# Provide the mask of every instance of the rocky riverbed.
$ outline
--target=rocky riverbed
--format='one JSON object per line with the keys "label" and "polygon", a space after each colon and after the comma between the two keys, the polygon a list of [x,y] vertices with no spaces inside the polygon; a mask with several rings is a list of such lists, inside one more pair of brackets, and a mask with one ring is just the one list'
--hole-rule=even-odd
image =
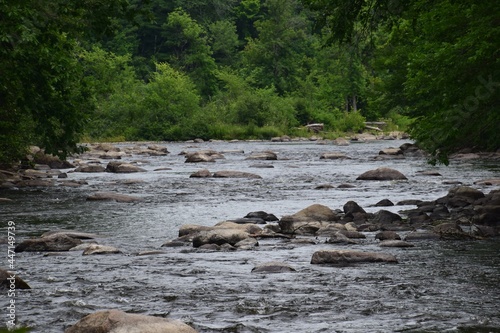
{"label": "rocky riverbed", "polygon": [[[361,137],[350,142],[277,139],[272,142],[211,142],[89,145],[89,152],[63,163],[34,151],[35,168],[16,172],[0,171],[0,248],[7,250],[7,221],[16,223],[16,272],[32,288],[16,290],[17,323],[33,327],[33,332],[80,332],[73,325],[88,314],[121,318],[130,326],[138,320],[141,325],[187,325],[199,332],[500,332],[499,302],[500,244],[498,236],[500,197],[500,170],[498,154],[463,154],[454,158],[450,166],[431,167],[410,141]],[[5,308],[9,300],[0,299],[0,307]]]}

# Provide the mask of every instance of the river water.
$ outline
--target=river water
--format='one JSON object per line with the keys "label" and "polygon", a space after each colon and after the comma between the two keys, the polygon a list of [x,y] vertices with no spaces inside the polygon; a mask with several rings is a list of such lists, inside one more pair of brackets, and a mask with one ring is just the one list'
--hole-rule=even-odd
{"label": "river water", "polygon": [[[336,267],[309,264],[312,255],[316,250],[340,248],[319,238],[316,245],[294,244],[276,240],[262,240],[256,250],[229,252],[197,252],[190,248],[161,248],[162,243],[177,237],[179,227],[184,224],[213,225],[223,220],[243,217],[249,212],[262,210],[280,217],[292,214],[312,204],[322,204],[336,210],[352,199],[369,211],[379,210],[370,206],[384,198],[396,202],[406,199],[432,200],[445,195],[452,186],[444,183],[462,182],[487,192],[497,188],[472,185],[473,181],[500,176],[500,166],[473,160],[454,162],[448,167],[430,167],[422,157],[380,161],[374,158],[382,148],[397,147],[406,141],[393,140],[353,144],[343,147],[306,141],[289,143],[247,142],[167,143],[170,155],[161,157],[130,156],[122,160],[138,162],[148,172],[129,174],[95,173],[68,173],[70,179],[87,181],[84,186],[0,190],[0,196],[14,201],[0,204],[0,236],[5,238],[7,221],[16,222],[16,243],[50,230],[69,229],[101,234],[98,243],[118,247],[124,254],[84,256],[78,251],[48,255],[25,252],[16,254],[16,272],[30,284],[32,290],[18,290],[15,301],[18,322],[42,333],[60,332],[89,313],[110,308],[131,312],[180,319],[203,332],[500,332],[500,242],[496,239],[480,241],[437,241],[421,242],[411,249],[379,249],[372,232],[360,244],[340,247],[392,253],[398,258],[399,264],[376,264]],[[396,168],[410,179],[402,182],[365,182],[355,180],[360,173],[382,166]],[[189,178],[190,174],[203,168],[251,172],[260,175],[262,179]],[[225,158],[214,163],[186,164],[179,152],[213,149],[224,153]],[[87,196],[98,191],[110,191],[142,197],[143,201],[135,203],[85,201]],[[284,261],[294,267],[298,272],[275,274],[251,274],[255,265],[273,260]],[[254,161],[244,159],[252,153],[269,150],[278,154],[278,161]],[[346,153],[352,159],[336,160],[320,160],[321,153],[334,151]],[[343,183],[353,184],[354,188],[314,189],[321,184],[339,185]],[[422,170],[437,170],[442,176],[420,176]],[[138,251],[163,250],[162,254],[137,256]],[[397,212],[414,206],[395,206],[388,209]],[[1,296],[0,308],[5,309],[9,300]],[[1,310],[1,327],[6,320],[6,310]],[[7,245],[0,245],[3,254]]]}

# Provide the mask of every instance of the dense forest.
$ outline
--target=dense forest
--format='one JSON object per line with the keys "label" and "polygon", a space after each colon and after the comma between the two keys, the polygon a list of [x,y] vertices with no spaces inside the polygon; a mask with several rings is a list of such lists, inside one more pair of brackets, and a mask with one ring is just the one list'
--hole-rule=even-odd
{"label": "dense forest", "polygon": [[34,0],[14,1],[0,0],[0,165],[21,159],[30,143],[40,145],[48,152],[64,156],[78,151],[81,140],[162,140],[259,138],[265,139],[281,135],[304,135],[303,126],[309,123],[325,123],[325,133],[331,136],[363,130],[365,120],[387,120],[391,126],[409,131],[414,139],[436,159],[446,163],[448,155],[464,148],[495,150],[500,147],[500,116],[499,103],[500,73],[500,9],[496,1],[440,0],[187,0]]}

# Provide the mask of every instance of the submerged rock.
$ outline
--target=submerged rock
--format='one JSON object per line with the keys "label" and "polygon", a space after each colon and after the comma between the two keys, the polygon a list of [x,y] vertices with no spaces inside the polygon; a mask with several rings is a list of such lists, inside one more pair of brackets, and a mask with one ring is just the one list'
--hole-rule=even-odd
{"label": "submerged rock", "polygon": [[67,251],[76,246],[81,244],[83,242],[81,240],[74,238],[68,236],[63,234],[55,234],[55,235],[44,237],[30,239],[26,239],[15,247],[15,252],[38,252],[51,251],[49,252]]}
{"label": "submerged rock", "polygon": [[414,247],[414,244],[401,240],[385,240],[379,243],[380,248],[381,247],[399,247],[403,248],[408,247]]}
{"label": "submerged rock", "polygon": [[254,273],[278,273],[295,272],[296,270],[288,264],[283,262],[271,261],[273,262],[268,262],[260,264],[254,267],[251,272]]}
{"label": "submerged rock", "polygon": [[178,320],[169,319],[157,317],[138,314],[131,314],[118,310],[107,310],[93,313],[86,316],[72,326],[65,330],[65,333],[196,333],[196,330],[184,323]]}
{"label": "submerged rock", "polygon": [[9,290],[20,289],[31,289],[31,287],[21,278],[16,274],[0,268],[0,290],[5,289]]}
{"label": "submerged rock", "polygon": [[115,254],[122,253],[121,251],[114,247],[95,244],[92,244],[86,248],[83,253],[83,255],[87,255],[106,254]]}
{"label": "submerged rock", "polygon": [[133,202],[142,201],[142,199],[137,197],[122,194],[107,192],[98,192],[87,197],[87,201],[114,201],[124,203],[129,203]]}
{"label": "submerged rock", "polygon": [[401,240],[401,239],[400,235],[393,231],[381,231],[375,235],[375,239],[378,239],[382,241],[387,240]]}
{"label": "submerged rock", "polygon": [[367,263],[377,262],[396,263],[398,262],[395,256],[391,254],[382,253],[374,252],[367,252],[352,250],[321,250],[314,253],[311,260],[311,264],[344,264]]}
{"label": "submerged rock", "polygon": [[218,178],[243,178],[255,179],[259,179],[263,178],[259,175],[251,173],[238,171],[222,170],[224,171],[218,171],[213,174],[213,177]]}

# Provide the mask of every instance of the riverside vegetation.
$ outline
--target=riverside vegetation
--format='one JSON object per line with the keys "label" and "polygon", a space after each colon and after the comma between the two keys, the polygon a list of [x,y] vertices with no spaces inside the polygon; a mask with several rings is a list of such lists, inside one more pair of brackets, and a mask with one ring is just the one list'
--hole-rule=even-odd
{"label": "riverside vegetation", "polygon": [[359,132],[365,120],[388,120],[393,129],[408,130],[421,147],[431,153],[431,159],[446,162],[449,154],[467,148],[495,150],[499,147],[499,53],[500,28],[498,24],[499,8],[495,1],[454,1],[442,0],[382,1],[214,0],[207,1],[115,0],[105,2],[64,0],[40,1],[26,0],[22,4],[0,1],[0,164],[11,164],[26,155],[27,146],[34,144],[62,157],[80,150],[78,143],[84,140],[160,140],[269,138],[282,135],[303,136],[302,127],[310,123],[324,123],[326,136],[332,138],[344,132]]}

